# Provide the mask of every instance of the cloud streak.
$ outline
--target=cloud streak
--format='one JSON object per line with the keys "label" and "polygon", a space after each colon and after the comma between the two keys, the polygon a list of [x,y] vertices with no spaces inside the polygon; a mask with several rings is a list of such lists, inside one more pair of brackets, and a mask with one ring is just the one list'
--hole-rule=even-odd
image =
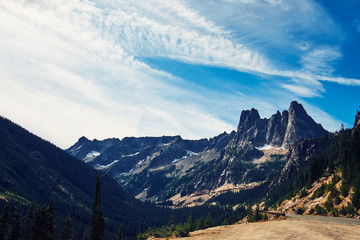
{"label": "cloud streak", "polygon": [[[287,80],[276,82],[274,89],[280,88],[301,97],[319,97],[324,91],[321,81],[360,86],[360,80],[333,76],[334,65],[341,57],[339,49],[328,44],[316,45],[310,39],[297,36],[291,29],[295,26],[303,31],[314,31],[312,22],[306,17],[316,12],[315,19],[324,18],[317,34],[332,35],[325,30],[334,24],[313,1],[304,1],[300,4],[291,2],[270,0],[213,1],[208,2],[151,0],[147,1],[88,1],[62,0],[46,1],[6,0],[0,2],[0,69],[1,79],[0,112],[8,117],[63,147],[67,147],[83,134],[93,138],[103,138],[113,136],[180,134],[188,138],[210,137],[220,132],[234,128],[233,120],[226,117],[235,101],[238,107],[263,106],[266,112],[275,109],[276,104],[269,104],[266,99],[251,99],[239,89],[218,96],[208,89],[192,85],[187,81],[143,62],[141,58],[158,58],[171,59],[191,64],[198,64],[250,73],[270,80],[280,77]],[[296,68],[280,63],[282,58],[273,58],[276,54],[268,50],[267,46],[292,57],[292,49],[296,54]],[[273,29],[268,25],[271,21],[279,26]],[[289,102],[294,95],[283,94]],[[263,9],[263,16],[254,14]],[[288,17],[292,14],[297,14],[293,19]],[[234,22],[225,22],[232,18]]]}

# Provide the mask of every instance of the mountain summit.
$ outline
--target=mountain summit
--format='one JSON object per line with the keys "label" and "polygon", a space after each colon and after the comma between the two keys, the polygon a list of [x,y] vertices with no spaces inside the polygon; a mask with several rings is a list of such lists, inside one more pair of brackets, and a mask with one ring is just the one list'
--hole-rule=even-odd
{"label": "mountain summit", "polygon": [[327,134],[327,132],[321,125],[316,123],[307,113],[301,104],[294,101],[290,105],[289,110],[284,110],[280,115],[279,111],[268,119],[261,119],[257,110],[253,108],[250,110],[244,110],[241,114],[236,136],[237,142],[242,141],[250,141],[254,146],[259,147],[267,144],[276,147],[282,147],[287,149],[296,142],[302,139],[307,138],[323,136]]}

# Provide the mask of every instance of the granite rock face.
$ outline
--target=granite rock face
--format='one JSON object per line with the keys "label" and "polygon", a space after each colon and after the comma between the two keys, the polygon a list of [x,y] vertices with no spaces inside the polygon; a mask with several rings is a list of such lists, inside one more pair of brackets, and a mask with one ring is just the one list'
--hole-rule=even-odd
{"label": "granite rock face", "polygon": [[286,131],[284,135],[282,147],[288,148],[299,140],[307,138],[320,137],[326,135],[327,131],[319,124],[314,121],[306,112],[302,105],[294,101],[290,106],[288,116],[289,114],[288,121]]}
{"label": "granite rock face", "polygon": [[292,145],[301,139],[324,136],[328,133],[321,125],[316,123],[306,112],[302,105],[294,101],[293,101],[288,110],[284,110],[280,115],[279,111],[268,119],[261,119],[257,110],[254,109],[242,111],[237,131],[236,138],[237,141],[249,141],[255,146],[259,147],[266,144],[287,149]]}

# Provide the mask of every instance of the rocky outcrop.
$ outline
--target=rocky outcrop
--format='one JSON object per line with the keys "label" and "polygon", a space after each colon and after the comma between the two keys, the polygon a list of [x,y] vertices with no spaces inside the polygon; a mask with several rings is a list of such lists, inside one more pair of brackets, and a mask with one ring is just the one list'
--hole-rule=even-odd
{"label": "rocky outcrop", "polygon": [[236,133],[237,132],[233,131],[229,134],[225,132],[213,138],[210,138],[209,140],[209,144],[208,148],[211,149],[215,149],[218,151],[219,151],[225,148],[229,143],[235,137]]}
{"label": "rocky outcrop", "polygon": [[321,125],[316,123],[306,112],[302,105],[293,100],[288,111],[284,110],[280,115],[279,111],[268,119],[261,119],[257,110],[254,109],[242,111],[236,135],[236,141],[249,141],[255,146],[259,147],[266,144],[287,149],[292,145],[301,139],[324,136],[328,133]]}
{"label": "rocky outcrop", "polygon": [[284,110],[281,115],[279,111],[275,114],[269,118],[267,132],[266,137],[266,141],[269,145],[276,146],[282,146],[283,142],[283,138],[285,134],[287,126],[288,120],[288,111]]}
{"label": "rocky outcrop", "polygon": [[289,179],[294,176],[298,173],[300,169],[306,165],[309,159],[319,146],[320,142],[318,141],[301,141],[296,144],[290,147],[289,152],[287,156],[287,160],[285,165],[278,176],[273,180],[270,186],[270,188],[276,187],[277,186],[283,183],[288,179]]}
{"label": "rocky outcrop", "polygon": [[288,122],[282,145],[284,148],[288,148],[296,142],[302,139],[316,137],[320,137],[326,135],[327,131],[319,124],[314,121],[306,112],[302,105],[294,101],[290,104]]}
{"label": "rocky outcrop", "polygon": [[356,116],[355,119],[354,125],[354,129],[359,128],[360,128],[360,111],[358,111]]}
{"label": "rocky outcrop", "polygon": [[261,146],[265,144],[266,142],[265,137],[266,139],[266,132],[268,123],[268,119],[261,119],[259,114],[257,110],[253,108],[250,110],[246,110],[242,111],[240,118],[240,119],[237,130],[236,139],[237,142],[242,141],[248,141],[252,143],[253,145],[257,146]]}

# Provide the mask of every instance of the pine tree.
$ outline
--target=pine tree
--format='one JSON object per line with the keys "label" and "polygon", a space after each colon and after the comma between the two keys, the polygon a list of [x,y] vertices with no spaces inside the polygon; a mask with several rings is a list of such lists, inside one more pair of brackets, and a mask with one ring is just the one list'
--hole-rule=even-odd
{"label": "pine tree", "polygon": [[33,202],[29,210],[26,220],[25,227],[25,231],[24,236],[25,240],[31,240],[31,234],[34,218],[33,220],[34,216],[34,204]]}
{"label": "pine tree", "polygon": [[72,238],[72,233],[73,229],[72,220],[70,216],[68,216],[65,223],[63,227],[61,238],[61,240],[71,240]]}
{"label": "pine tree", "polygon": [[258,203],[256,206],[254,218],[255,222],[256,222],[262,219],[262,217],[260,211]]}
{"label": "pine tree", "polygon": [[0,218],[0,240],[4,240],[5,238],[5,236],[7,228],[8,220],[9,216],[9,212],[10,204],[7,204],[4,209],[2,214]]}
{"label": "pine tree", "polygon": [[118,234],[118,240],[123,240],[123,225],[121,222]]}
{"label": "pine tree", "polygon": [[196,221],[196,230],[201,230],[205,228],[205,219],[203,215],[201,218]]}
{"label": "pine tree", "polygon": [[17,210],[16,214],[11,225],[8,238],[6,239],[11,240],[18,240],[20,239],[21,227],[20,210],[20,204]]}
{"label": "pine tree", "polygon": [[45,226],[45,222],[44,218],[45,212],[44,214],[45,209],[44,205],[43,207],[37,207],[35,211],[34,221],[32,230],[31,231],[31,240],[33,240],[44,239],[45,237],[43,231],[43,226]]}
{"label": "pine tree", "polygon": [[54,240],[55,236],[54,215],[53,201],[50,201],[49,205],[47,206],[43,206],[36,209],[35,214],[34,222],[32,230],[31,239],[34,240]]}
{"label": "pine tree", "polygon": [[187,225],[189,229],[190,232],[194,230],[194,225],[193,216],[193,212],[191,212],[189,216],[187,221]]}
{"label": "pine tree", "polygon": [[54,240],[55,236],[54,216],[54,204],[53,200],[50,200],[50,202],[45,211],[46,222],[46,226],[47,236],[46,240]]}
{"label": "pine tree", "polygon": [[251,206],[248,206],[247,211],[247,221],[250,222],[254,222],[254,213]]}
{"label": "pine tree", "polygon": [[205,221],[205,225],[204,223],[205,226],[203,227],[208,228],[209,228],[213,226],[213,224],[210,212],[208,212],[208,215],[206,220]]}
{"label": "pine tree", "polygon": [[170,232],[172,233],[175,229],[175,219],[174,215],[171,215],[169,222],[170,228]]}
{"label": "pine tree", "polygon": [[104,237],[104,230],[105,226],[104,221],[103,214],[100,208],[101,208],[101,196],[100,179],[100,175],[98,175],[97,178],[96,187],[95,185],[94,201],[92,207],[92,218],[91,227],[90,240],[102,240]]}

